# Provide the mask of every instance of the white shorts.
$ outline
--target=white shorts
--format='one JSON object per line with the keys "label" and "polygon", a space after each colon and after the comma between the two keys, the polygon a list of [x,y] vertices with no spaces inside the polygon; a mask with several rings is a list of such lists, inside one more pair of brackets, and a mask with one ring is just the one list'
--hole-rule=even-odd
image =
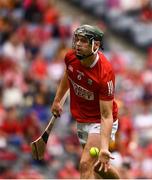
{"label": "white shorts", "polygon": [[[77,121],[77,133],[79,140],[80,143],[82,144],[86,144],[89,132],[90,133],[99,133],[100,135],[100,130],[101,124],[99,123],[78,123]],[[111,135],[111,139],[114,141],[115,141],[115,135],[117,131],[118,127],[118,120],[116,120],[113,124]]]}

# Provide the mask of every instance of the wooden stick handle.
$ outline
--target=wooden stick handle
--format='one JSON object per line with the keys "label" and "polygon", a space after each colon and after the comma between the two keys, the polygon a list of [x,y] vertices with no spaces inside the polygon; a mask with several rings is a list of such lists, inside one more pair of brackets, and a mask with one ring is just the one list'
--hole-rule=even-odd
{"label": "wooden stick handle", "polygon": [[[57,117],[53,115],[50,120],[49,123],[46,128],[45,131],[47,131],[47,133],[50,133],[54,124],[55,121]],[[69,89],[68,88],[67,92],[66,92],[61,100],[60,104],[62,105],[60,106],[63,106],[66,100],[69,93]]]}

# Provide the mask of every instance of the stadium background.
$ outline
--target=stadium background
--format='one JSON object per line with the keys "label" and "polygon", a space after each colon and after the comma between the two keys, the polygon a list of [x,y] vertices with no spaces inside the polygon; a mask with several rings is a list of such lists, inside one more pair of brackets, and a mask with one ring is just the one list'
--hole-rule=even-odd
{"label": "stadium background", "polygon": [[116,73],[116,99],[119,105],[119,114],[120,124],[116,144],[110,146],[115,158],[114,164],[118,168],[122,178],[152,178],[152,75],[152,1],[148,0],[73,0],[22,0],[0,0],[0,178],[11,179],[45,178],[50,179],[55,178],[79,178],[78,164],[82,149],[77,140],[75,124],[69,112],[69,101],[67,101],[64,109],[65,111],[60,119],[58,119],[49,140],[45,157],[45,161],[38,162],[33,160],[31,156],[29,143],[38,137],[48,122],[50,117],[50,106],[53,100],[56,88],[64,70],[64,65],[63,60],[65,53],[71,46],[71,36],[74,29],[79,25],[84,23],[100,26],[105,33],[104,46],[104,52],[113,65]]}

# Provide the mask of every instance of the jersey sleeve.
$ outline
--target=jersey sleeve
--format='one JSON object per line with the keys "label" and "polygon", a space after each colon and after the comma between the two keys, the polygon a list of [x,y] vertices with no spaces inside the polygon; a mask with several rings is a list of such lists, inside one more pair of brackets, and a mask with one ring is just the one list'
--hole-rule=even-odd
{"label": "jersey sleeve", "polygon": [[114,99],[115,83],[115,76],[113,70],[111,70],[107,73],[106,73],[102,79],[101,84],[100,82],[100,86],[99,99],[102,100],[109,101]]}
{"label": "jersey sleeve", "polygon": [[66,53],[64,60],[66,67],[67,68],[70,63],[70,61],[73,56],[73,52],[74,51],[70,50]]}
{"label": "jersey sleeve", "polygon": [[64,61],[67,69],[68,61],[68,54],[67,52],[64,58]]}

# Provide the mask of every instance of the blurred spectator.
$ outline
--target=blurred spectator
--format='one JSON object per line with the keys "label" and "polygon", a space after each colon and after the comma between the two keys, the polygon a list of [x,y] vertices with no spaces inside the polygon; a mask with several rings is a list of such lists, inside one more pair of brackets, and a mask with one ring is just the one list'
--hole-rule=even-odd
{"label": "blurred spectator", "polygon": [[[13,67],[17,65],[12,61],[12,59],[8,57],[7,57],[2,54],[0,54],[0,72],[1,76],[5,74],[6,72],[11,71],[11,69],[15,68]],[[3,81],[2,77],[1,80]]]}
{"label": "blurred spectator", "polygon": [[148,51],[148,57],[145,63],[146,63],[147,70],[148,69],[152,69],[152,47],[150,47]]}
{"label": "blurred spectator", "polygon": [[7,1],[3,0],[0,2],[0,8],[11,8],[13,4],[11,0],[5,0]]}
{"label": "blurred spectator", "polygon": [[25,139],[27,142],[28,143],[29,143],[33,141],[40,136],[41,132],[41,125],[39,120],[35,112],[31,112],[31,113],[26,115],[24,119],[23,117],[22,127],[22,131],[24,135]]}
{"label": "blurred spectator", "polygon": [[62,41],[58,50],[58,52],[52,61],[49,63],[47,68],[48,72],[48,78],[49,76],[51,83],[52,81],[52,86],[54,83],[55,87],[59,82],[63,74],[65,66],[64,65],[64,56],[67,49],[68,49],[66,45],[65,45]]}
{"label": "blurred spectator", "polygon": [[53,2],[54,1],[51,0],[47,1],[47,3],[45,9],[44,16],[44,20],[43,20],[45,24],[51,25],[55,25],[58,21],[60,15],[58,10],[57,10],[53,4]]}
{"label": "blurred spectator", "polygon": [[74,160],[77,165],[79,164],[78,160],[77,162],[76,161],[77,158],[77,160],[79,159],[80,155],[82,150],[78,140],[76,128],[76,124],[75,122],[71,122],[70,127],[68,134],[64,137],[63,142],[64,140],[64,145],[65,151],[72,157],[73,155],[73,158],[77,157],[75,160],[74,158]]}
{"label": "blurred spectator", "polygon": [[4,72],[6,73],[4,73],[5,75],[3,79],[4,86],[7,86],[11,81],[14,85],[14,86],[18,88],[24,92],[26,87],[25,86],[24,79],[24,75],[22,70],[19,64],[14,64],[11,68]]}
{"label": "blurred spectator", "polygon": [[26,21],[34,23],[38,23],[42,22],[43,16],[43,12],[40,5],[40,1],[36,0],[24,0],[23,6],[25,11],[25,17],[24,15],[25,20],[28,20]]}
{"label": "blurred spectator", "polygon": [[16,173],[13,171],[11,167],[7,165],[8,166],[4,165],[0,167],[0,179],[16,179],[17,177]]}
{"label": "blurred spectator", "polygon": [[126,65],[126,61],[125,63],[123,56],[117,52],[111,52],[111,54],[110,61],[113,66],[114,70],[116,74],[120,74],[125,72]]}
{"label": "blurred spectator", "polygon": [[151,130],[152,128],[152,123],[151,118],[152,120],[152,114],[150,110],[150,105],[148,104],[143,104],[143,109],[139,113],[135,115],[134,120],[134,127],[135,127],[139,137],[138,141],[139,141],[138,143],[142,146],[146,146],[147,144],[151,142],[152,136]]}
{"label": "blurred spectator", "polygon": [[8,144],[7,141],[8,141],[6,133],[2,130],[1,129],[2,124],[1,126],[0,124],[0,150],[6,149]]}
{"label": "blurred spectator", "polygon": [[52,86],[52,83],[42,82],[41,81],[38,85],[37,89],[37,93],[42,96],[44,101],[44,105],[50,107],[50,105],[53,101],[54,97],[54,91],[52,91],[50,86]]}
{"label": "blurred spectator", "polygon": [[3,105],[1,97],[2,94],[1,93],[2,93],[0,89],[0,127],[1,126],[6,116],[6,110]]}
{"label": "blurred spectator", "polygon": [[16,176],[17,176],[17,179],[44,179],[44,176],[37,170],[33,168],[32,168],[31,164],[27,161],[25,161],[23,165],[22,170],[19,171]]}
{"label": "blurred spectator", "polygon": [[1,131],[5,132],[7,135],[11,137],[11,135],[22,135],[22,130],[21,123],[18,119],[17,114],[17,108],[15,107],[10,107],[12,108],[8,108],[7,111],[7,115],[3,122],[1,126]]}
{"label": "blurred spectator", "polygon": [[144,151],[145,155],[145,158],[144,158],[142,163],[141,166],[143,173],[144,176],[150,179],[152,176],[152,165],[151,167],[152,161],[152,144],[151,143],[148,145],[147,146],[145,149],[145,153]]}
{"label": "blurred spectator", "polygon": [[34,60],[33,60],[29,70],[29,73],[32,73],[32,75],[36,82],[37,81],[41,81],[46,79],[47,77],[47,63],[42,55],[43,54],[38,53]]}
{"label": "blurred spectator", "polygon": [[15,147],[20,147],[24,141],[23,136],[22,128],[21,123],[19,120],[18,116],[17,115],[17,109],[14,107],[7,109],[7,115],[3,122],[3,123],[0,128],[0,130],[4,133],[5,133],[6,136],[9,144]]}
{"label": "blurred spectator", "polygon": [[79,174],[78,170],[76,170],[74,166],[73,161],[69,160],[68,160],[66,161],[65,162],[65,163],[62,169],[60,169],[57,175],[57,178],[62,179],[72,179],[70,178],[75,179],[79,178]]}
{"label": "blurred spectator", "polygon": [[123,11],[131,11],[140,10],[143,5],[142,2],[142,0],[133,0],[135,1],[129,0],[120,0],[120,6]]}
{"label": "blurred spectator", "polygon": [[4,90],[3,88],[2,99],[3,105],[7,108],[14,106],[22,106],[23,104],[23,94],[22,90],[15,86],[15,82],[12,80],[8,80],[6,84],[5,85]]}
{"label": "blurred spectator", "polygon": [[148,83],[144,85],[144,90],[143,97],[143,101],[146,103],[151,103],[152,101],[152,83]]}
{"label": "blurred spectator", "polygon": [[24,62],[26,59],[26,55],[25,48],[22,42],[18,36],[17,32],[15,32],[11,34],[9,40],[6,42],[4,44],[2,48],[3,54],[4,52],[4,55],[9,57],[12,58],[13,61],[21,65],[26,62]]}
{"label": "blurred spectator", "polygon": [[11,21],[8,17],[4,17],[0,16],[0,46],[1,46],[9,39],[9,35],[10,36],[13,29],[13,26]]}
{"label": "blurred spectator", "polygon": [[121,116],[119,118],[119,125],[118,136],[118,140],[116,140],[116,142],[118,150],[122,156],[127,156],[131,155],[130,148],[130,147],[132,143],[137,143],[133,141],[135,141],[135,134],[132,120],[131,116],[130,111],[127,107],[124,106],[122,110],[121,110],[122,112]]}
{"label": "blurred spectator", "polygon": [[142,1],[144,2],[143,5],[141,12],[141,20],[145,22],[149,22],[149,24],[152,20],[152,2],[149,0],[145,0],[147,1]]}
{"label": "blurred spectator", "polygon": [[26,37],[24,41],[25,46],[29,62],[30,60],[31,62],[33,58],[34,59],[36,55],[40,52],[40,48],[41,44],[40,36],[36,35],[34,34],[36,34],[34,30],[32,31],[31,32],[30,27],[25,26],[24,29],[21,30],[22,36]]}
{"label": "blurred spectator", "polygon": [[52,133],[49,139],[48,138],[47,151],[49,156],[51,156],[56,157],[54,158],[60,157],[64,155],[64,150],[62,144],[61,146],[61,141],[59,137],[55,134]]}

